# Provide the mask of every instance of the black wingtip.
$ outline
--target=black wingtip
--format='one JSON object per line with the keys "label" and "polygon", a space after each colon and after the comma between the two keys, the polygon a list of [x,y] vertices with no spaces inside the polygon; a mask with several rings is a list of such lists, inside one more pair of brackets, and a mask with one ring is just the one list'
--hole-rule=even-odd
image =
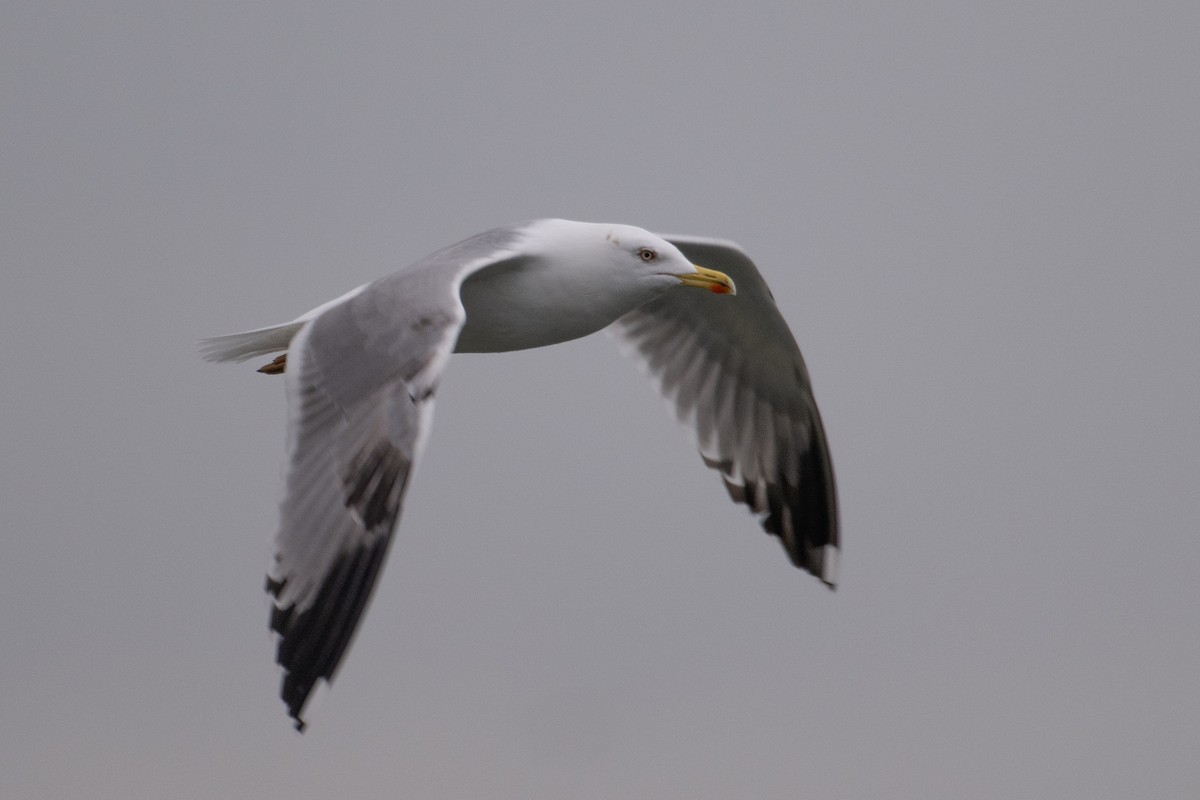
{"label": "black wingtip", "polygon": [[342,657],[348,648],[368,603],[392,537],[386,535],[355,551],[340,556],[327,576],[310,607],[299,611],[293,606],[271,608],[270,629],[280,634],[275,661],[283,668],[280,695],[297,730],[303,732],[306,725],[301,716],[310,697],[320,681],[331,682]]}

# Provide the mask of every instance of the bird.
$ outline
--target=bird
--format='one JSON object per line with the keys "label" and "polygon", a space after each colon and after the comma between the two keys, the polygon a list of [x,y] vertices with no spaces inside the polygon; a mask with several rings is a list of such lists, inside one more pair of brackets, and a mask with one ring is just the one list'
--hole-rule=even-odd
{"label": "bird", "polygon": [[704,464],[718,472],[733,502],[745,504],[768,533],[778,537],[792,564],[834,588],[840,539],[835,479],[823,424],[799,348],[754,262],[733,242],[705,237],[660,235],[629,225],[538,219],[480,232],[280,325],[200,340],[201,356],[210,362],[237,362],[281,352],[258,371],[285,377],[289,409],[286,484],[266,587],[272,599],[269,627],[277,636],[276,661],[283,670],[280,695],[297,730],[305,730],[304,710],[319,681],[332,682],[367,607],[393,538],[408,485],[431,428],[435,394],[448,357],[455,352],[498,353],[555,344],[605,330],[644,367],[680,420],[692,428]]}

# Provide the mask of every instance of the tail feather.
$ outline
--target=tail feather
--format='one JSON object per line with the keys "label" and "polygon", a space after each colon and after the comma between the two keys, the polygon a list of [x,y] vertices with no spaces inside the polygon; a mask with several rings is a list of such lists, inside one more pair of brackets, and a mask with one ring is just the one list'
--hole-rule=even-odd
{"label": "tail feather", "polygon": [[208,362],[241,362],[255,357],[287,350],[291,340],[308,321],[308,319],[300,319],[288,323],[244,332],[202,339],[199,343],[200,354]]}
{"label": "tail feather", "polygon": [[287,323],[244,332],[202,339],[198,344],[202,358],[210,362],[241,362],[255,357],[287,350],[292,339],[306,324],[327,310],[351,299],[363,291],[370,284],[364,284],[335,299],[321,305]]}

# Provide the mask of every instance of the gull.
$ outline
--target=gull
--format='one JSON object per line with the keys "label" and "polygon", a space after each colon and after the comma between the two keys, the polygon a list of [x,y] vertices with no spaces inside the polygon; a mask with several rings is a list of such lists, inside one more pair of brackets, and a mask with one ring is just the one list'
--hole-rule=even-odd
{"label": "gull", "polygon": [[800,349],[753,262],[732,242],[691,236],[661,236],[627,225],[541,219],[488,230],[432,254],[410,266],[352,291],[284,324],[202,340],[201,355],[210,362],[240,361],[282,352],[258,371],[284,375],[288,399],[287,485],[266,586],[273,600],[269,626],[278,636],[276,659],[283,670],[281,696],[297,729],[304,731],[304,709],[320,680],[331,682],[368,604],[392,540],[406,490],[428,436],[439,378],[452,352],[503,352],[556,344],[606,329],[645,368],[679,419],[693,429],[704,464],[718,471],[732,500],[747,505],[767,532],[779,538],[792,564],[834,587],[839,531],[835,481],[825,434]]}

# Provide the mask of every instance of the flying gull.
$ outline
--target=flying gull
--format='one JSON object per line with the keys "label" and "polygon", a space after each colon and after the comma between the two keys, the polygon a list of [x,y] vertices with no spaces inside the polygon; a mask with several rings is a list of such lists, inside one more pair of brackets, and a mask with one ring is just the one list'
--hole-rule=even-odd
{"label": "flying gull", "polygon": [[487,231],[441,250],[400,271],[356,289],[285,324],[202,340],[202,356],[209,361],[239,361],[285,351],[258,371],[284,375],[289,403],[288,470],[280,523],[266,585],[274,600],[269,627],[279,634],[277,660],[284,670],[281,695],[298,730],[304,730],[303,710],[319,680],[331,681],[365,610],[389,548],[407,486],[431,427],[434,394],[451,352],[501,352],[555,344],[606,329],[644,364],[679,418],[694,429],[704,463],[720,472],[730,496],[757,514],[764,529],[779,538],[793,564],[834,586],[839,532],[834,477],[823,427],[798,346],[752,261],[731,242],[687,236],[662,237],[632,226],[542,219]]}

